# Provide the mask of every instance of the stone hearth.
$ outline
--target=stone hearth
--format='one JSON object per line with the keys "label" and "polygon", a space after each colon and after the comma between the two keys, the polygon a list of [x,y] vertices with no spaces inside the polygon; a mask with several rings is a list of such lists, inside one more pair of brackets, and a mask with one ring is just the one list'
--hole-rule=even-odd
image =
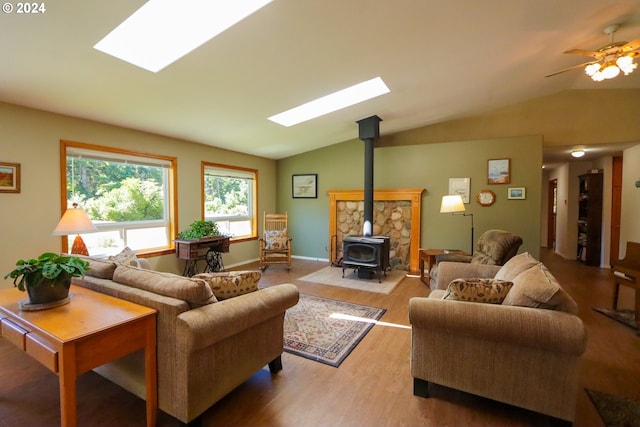
{"label": "stone hearth", "polygon": [[[400,190],[374,190],[373,235],[389,236],[391,249],[389,265],[393,269],[417,272],[419,256],[418,251],[420,243],[421,196],[423,189],[402,189]],[[364,191],[360,190],[332,190],[328,191],[330,198],[330,222],[329,226],[331,254],[331,263],[342,258],[342,243],[345,235],[358,236],[363,234]]]}

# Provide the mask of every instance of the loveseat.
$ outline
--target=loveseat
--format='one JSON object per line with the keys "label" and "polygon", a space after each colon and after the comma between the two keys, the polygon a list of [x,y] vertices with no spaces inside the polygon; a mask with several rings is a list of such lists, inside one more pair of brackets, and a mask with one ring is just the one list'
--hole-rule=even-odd
{"label": "loveseat", "polygon": [[[153,308],[158,309],[157,328],[158,404],[160,409],[184,423],[190,423],[211,406],[267,364],[273,374],[281,369],[281,354],[283,350],[283,323],[286,309],[297,304],[299,296],[298,289],[293,284],[284,284],[257,290],[222,300],[216,298],[210,285],[202,278],[195,279],[102,260],[89,259],[90,268],[85,277],[72,279],[74,284]],[[143,399],[145,398],[144,364],[143,354],[139,352],[97,368],[97,372]],[[143,266],[149,265],[140,259]]]}
{"label": "loveseat", "polygon": [[429,397],[429,382],[545,414],[572,424],[575,416],[580,358],[586,347],[586,333],[581,319],[576,315],[577,305],[563,289],[545,266],[526,252],[514,257],[503,266],[448,262],[440,262],[436,287],[427,298],[417,297],[410,299],[409,316],[412,327],[411,362],[411,373],[414,379],[414,395]]}

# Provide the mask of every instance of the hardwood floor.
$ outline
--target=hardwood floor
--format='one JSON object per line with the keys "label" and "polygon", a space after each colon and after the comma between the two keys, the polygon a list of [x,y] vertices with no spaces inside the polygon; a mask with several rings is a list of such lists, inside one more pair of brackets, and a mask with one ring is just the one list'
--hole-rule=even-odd
{"label": "hardwood floor", "polygon": [[[410,334],[408,318],[408,302],[411,297],[429,295],[428,287],[415,277],[406,277],[390,295],[313,284],[296,279],[328,264],[321,262],[294,259],[291,273],[283,266],[270,266],[262,276],[261,285],[266,286],[287,282],[296,284],[302,293],[387,308],[385,315],[338,368],[328,366],[286,353],[283,357],[283,370],[273,377],[266,366],[202,415],[202,426],[548,426],[548,419],[538,414],[442,387],[433,387],[433,398],[425,399],[413,396],[409,366]],[[575,261],[567,261],[544,248],[541,258],[579,305],[579,314],[588,329],[588,346],[583,358],[575,426],[600,426],[604,425],[584,390],[586,388],[640,399],[640,339],[631,329],[591,310],[595,306],[610,307],[613,290],[610,270],[585,266]],[[5,341],[0,339],[0,426],[40,426],[57,425],[59,420],[58,380],[44,368]],[[91,371],[78,379],[78,419],[81,426],[144,426],[144,402]],[[157,425],[169,426],[178,424],[173,418],[160,412]],[[621,290],[621,307],[630,306],[634,294]],[[257,263],[242,268],[256,269]]]}

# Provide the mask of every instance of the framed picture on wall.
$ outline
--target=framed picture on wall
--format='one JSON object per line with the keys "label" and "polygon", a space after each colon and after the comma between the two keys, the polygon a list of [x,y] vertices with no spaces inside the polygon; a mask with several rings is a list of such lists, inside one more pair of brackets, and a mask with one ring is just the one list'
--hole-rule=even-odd
{"label": "framed picture on wall", "polygon": [[0,193],[20,193],[20,163],[12,163],[0,162]]}
{"label": "framed picture on wall", "polygon": [[508,188],[508,199],[511,199],[522,200],[526,199],[526,191],[525,187],[518,187],[514,188]]}
{"label": "framed picture on wall", "polygon": [[317,174],[293,174],[292,177],[292,198],[317,198]]}
{"label": "framed picture on wall", "polygon": [[506,184],[510,183],[510,159],[506,158],[507,159],[492,159],[488,160],[488,168],[487,166],[488,174],[488,184]]}
{"label": "framed picture on wall", "polygon": [[470,178],[449,178],[449,184],[448,195],[460,195],[462,198],[464,203],[469,203],[470,183]]}

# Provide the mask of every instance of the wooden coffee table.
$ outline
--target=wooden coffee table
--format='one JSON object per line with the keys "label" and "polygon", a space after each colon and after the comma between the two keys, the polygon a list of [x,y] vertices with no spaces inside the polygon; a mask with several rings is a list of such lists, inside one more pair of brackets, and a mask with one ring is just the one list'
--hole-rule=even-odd
{"label": "wooden coffee table", "polygon": [[20,300],[27,298],[27,294],[15,288],[0,289],[0,327],[1,335],[59,376],[61,426],[77,426],[76,401],[76,380],[77,376],[101,365],[141,349],[145,349],[146,407],[147,426],[156,425],[157,408],[156,331],[156,310],[73,285],[70,289],[71,300],[68,304],[40,311],[21,311],[18,305]]}
{"label": "wooden coffee table", "polygon": [[425,282],[425,276],[424,272],[425,260],[427,263],[427,273],[430,273],[432,267],[435,262],[437,255],[447,254],[470,255],[462,250],[430,249],[424,249],[420,248],[419,251],[419,263],[420,279],[424,284],[430,285],[428,280],[429,274],[427,274],[427,279]]}

